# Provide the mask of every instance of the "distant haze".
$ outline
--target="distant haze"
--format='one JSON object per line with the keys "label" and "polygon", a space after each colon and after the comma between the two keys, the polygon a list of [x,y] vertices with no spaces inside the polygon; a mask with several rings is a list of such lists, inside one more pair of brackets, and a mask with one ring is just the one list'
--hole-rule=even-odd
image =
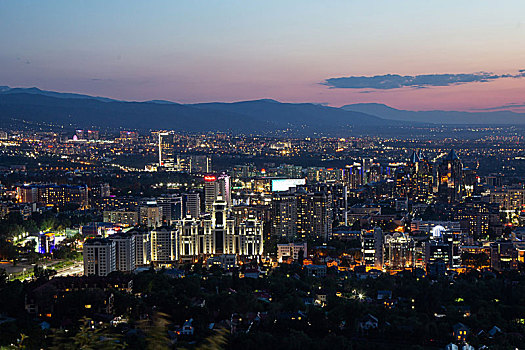
{"label": "distant haze", "polygon": [[214,131],[255,134],[304,136],[317,135],[345,136],[351,134],[397,133],[402,129],[410,129],[414,126],[424,127],[439,124],[492,125],[525,125],[525,115],[508,111],[469,112],[455,111],[413,111],[399,110],[383,104],[367,103],[346,105],[340,108],[308,103],[284,103],[269,99],[222,103],[181,104],[163,100],[155,100],[143,102],[122,101],[101,97],[41,90],[37,88],[10,88],[4,85],[0,90],[0,128],[21,125],[28,122],[50,126],[83,127],[114,130],[123,128],[143,130],[168,129],[183,132],[203,132]]}

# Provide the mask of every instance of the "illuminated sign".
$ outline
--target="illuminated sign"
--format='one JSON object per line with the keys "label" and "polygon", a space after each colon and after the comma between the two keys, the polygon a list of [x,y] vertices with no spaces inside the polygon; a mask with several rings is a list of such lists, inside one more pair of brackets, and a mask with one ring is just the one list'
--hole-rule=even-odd
{"label": "illuminated sign", "polygon": [[204,175],[204,180],[207,182],[212,182],[216,181],[216,176],[214,175],[206,175],[205,177]]}
{"label": "illuminated sign", "polygon": [[271,188],[272,192],[288,191],[290,188],[306,184],[306,179],[276,179],[271,181]]}

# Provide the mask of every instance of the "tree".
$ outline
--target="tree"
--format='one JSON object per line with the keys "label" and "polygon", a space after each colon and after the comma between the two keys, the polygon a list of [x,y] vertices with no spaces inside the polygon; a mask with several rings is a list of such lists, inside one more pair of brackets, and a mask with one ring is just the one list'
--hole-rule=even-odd
{"label": "tree", "polygon": [[83,318],[81,321],[82,323],[78,332],[73,335],[60,330],[52,336],[53,343],[50,349],[59,350],[72,350],[76,349],[89,350],[106,350],[123,349],[124,347],[120,341],[120,337],[109,333],[107,327],[97,328],[96,329],[95,324],[90,318]]}
{"label": "tree", "polygon": [[139,321],[139,327],[146,334],[146,338],[147,350],[155,350],[170,349],[170,341],[167,334],[168,316],[167,314],[161,312],[157,312],[152,315],[151,320],[143,320]]}

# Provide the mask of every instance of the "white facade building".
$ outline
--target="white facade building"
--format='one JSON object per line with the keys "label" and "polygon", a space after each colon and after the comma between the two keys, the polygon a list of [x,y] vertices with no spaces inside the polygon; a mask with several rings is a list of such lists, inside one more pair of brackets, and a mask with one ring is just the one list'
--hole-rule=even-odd
{"label": "white facade building", "polygon": [[84,250],[83,254],[84,264],[84,275],[106,276],[110,273],[116,271],[116,253],[115,251],[116,243],[112,240],[100,238],[95,238],[93,239],[88,239],[84,244]]}

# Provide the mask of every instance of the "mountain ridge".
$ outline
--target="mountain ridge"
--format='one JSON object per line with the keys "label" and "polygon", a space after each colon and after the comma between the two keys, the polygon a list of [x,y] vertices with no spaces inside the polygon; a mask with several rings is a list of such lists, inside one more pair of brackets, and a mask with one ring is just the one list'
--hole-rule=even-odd
{"label": "mountain ridge", "polygon": [[397,109],[381,103],[357,103],[345,105],[339,108],[349,111],[357,111],[377,116],[386,119],[408,122],[416,122],[438,124],[449,124],[453,125],[474,124],[497,125],[518,125],[525,124],[525,113],[520,113],[507,110],[497,111],[472,112],[436,110],[426,111],[412,111]]}
{"label": "mountain ridge", "polygon": [[0,93],[0,125],[4,126],[19,122],[43,123],[73,127],[121,128],[148,130],[168,129],[183,132],[203,132],[214,131],[244,133],[261,133],[292,132],[301,135],[310,135],[318,133],[334,133],[347,132],[360,128],[386,127],[400,123],[386,120],[359,112],[345,111],[338,108],[321,106],[313,104],[290,104],[267,99],[229,103],[183,104],[169,101],[155,100],[142,102],[130,101],[121,101],[84,95],[43,91],[36,88],[27,90],[10,88]]}

